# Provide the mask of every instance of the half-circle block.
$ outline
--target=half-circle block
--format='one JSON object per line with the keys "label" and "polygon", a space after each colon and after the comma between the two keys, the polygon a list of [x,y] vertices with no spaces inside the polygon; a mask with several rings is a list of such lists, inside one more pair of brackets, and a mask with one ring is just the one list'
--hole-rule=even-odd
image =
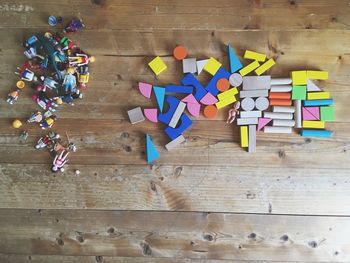
{"label": "half-circle block", "polygon": [[200,101],[202,104],[207,105],[212,105],[216,103],[218,101],[216,97],[214,97],[209,91]]}
{"label": "half-circle block", "polygon": [[195,117],[198,117],[200,113],[200,111],[201,105],[197,103],[187,103],[187,109],[190,114]]}
{"label": "half-circle block", "polygon": [[139,90],[144,97],[149,98],[151,97],[152,87],[152,85],[147,83],[139,82],[139,87],[138,85]]}
{"label": "half-circle block", "polygon": [[152,122],[157,123],[158,121],[157,115],[158,111],[157,108],[151,108],[147,109],[144,109],[144,114],[147,119]]}
{"label": "half-circle block", "polygon": [[193,95],[194,94],[190,94],[181,100],[183,101],[181,102],[190,103],[198,104],[198,102]]}

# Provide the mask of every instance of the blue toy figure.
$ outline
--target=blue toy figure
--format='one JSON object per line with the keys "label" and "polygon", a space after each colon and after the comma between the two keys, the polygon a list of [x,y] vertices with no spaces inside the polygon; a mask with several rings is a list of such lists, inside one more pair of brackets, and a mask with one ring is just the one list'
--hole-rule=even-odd
{"label": "blue toy figure", "polygon": [[74,74],[74,68],[71,67],[67,69],[67,73],[64,78],[63,85],[65,89],[65,92],[68,93],[68,91],[72,93],[76,85],[76,77],[72,74]]}

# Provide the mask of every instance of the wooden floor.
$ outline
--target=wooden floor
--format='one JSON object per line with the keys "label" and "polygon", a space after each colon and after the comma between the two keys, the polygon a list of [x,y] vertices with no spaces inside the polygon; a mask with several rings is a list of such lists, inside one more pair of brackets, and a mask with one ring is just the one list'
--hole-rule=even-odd
{"label": "wooden floor", "polygon": [[[50,158],[48,152],[35,150],[34,145],[41,132],[35,125],[25,127],[31,134],[26,142],[19,142],[19,131],[12,129],[10,123],[15,118],[26,119],[37,106],[31,101],[29,87],[21,96],[17,104],[10,106],[2,99],[0,108],[0,262],[128,262],[194,262],[199,263],[230,262],[350,262],[350,87],[350,1],[334,0],[301,1],[297,0],[220,0],[212,1],[190,0],[59,0],[22,0],[8,1],[0,0],[0,7],[0,88],[3,98],[16,83],[15,69],[24,59],[21,41],[32,33],[49,29],[46,22],[48,15],[62,15],[66,21],[74,16],[82,16],[87,28],[73,37],[81,47],[96,57],[89,85],[84,100],[71,107],[60,110],[55,130],[63,134],[67,131],[79,150],[72,155],[66,173],[54,174],[50,172]],[[196,119],[192,128],[186,134],[187,142],[171,153],[162,147],[167,141],[161,126],[146,122],[131,126],[125,111],[136,106],[156,105],[141,96],[137,89],[137,80],[160,84],[178,83],[181,77],[181,64],[172,59],[171,52],[176,43],[186,45],[192,57],[203,58],[214,56],[228,66],[227,42],[231,44],[241,56],[245,49],[261,51],[276,59],[277,65],[269,72],[274,76],[287,76],[292,69],[328,69],[331,78],[322,86],[333,95],[336,105],[336,122],[327,125],[336,135],[331,139],[305,139],[295,134],[283,136],[258,134],[257,154],[248,154],[239,147],[238,128],[225,124],[226,110],[215,120]],[[162,157],[151,166],[145,163],[145,133],[151,134]],[[156,80],[146,63],[157,54],[167,62],[168,70]],[[82,171],[79,177],[73,173],[75,169]]]}

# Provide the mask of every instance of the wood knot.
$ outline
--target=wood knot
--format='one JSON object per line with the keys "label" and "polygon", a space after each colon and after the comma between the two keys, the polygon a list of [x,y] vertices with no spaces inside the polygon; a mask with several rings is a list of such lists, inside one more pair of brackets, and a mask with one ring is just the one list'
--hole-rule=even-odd
{"label": "wood knot", "polygon": [[203,236],[204,239],[208,241],[213,241],[214,239],[212,235],[208,234],[207,234]]}
{"label": "wood knot", "polygon": [[308,245],[313,248],[316,248],[318,245],[316,241],[311,241],[307,243],[309,244]]}
{"label": "wood knot", "polygon": [[157,191],[156,186],[156,185],[152,180],[150,183],[150,187],[152,191],[156,192]]}
{"label": "wood knot", "polygon": [[182,172],[183,168],[182,166],[178,166],[180,167],[176,167],[174,170],[174,175],[176,178],[180,176]]}
{"label": "wood knot", "polygon": [[63,246],[64,244],[64,243],[63,239],[59,238],[57,238],[56,241],[58,245]]}
{"label": "wood knot", "polygon": [[132,151],[132,147],[128,145],[123,145],[122,148],[127,152],[131,152]]}
{"label": "wood knot", "polygon": [[296,1],[292,0],[290,0],[289,3],[291,6],[295,6],[296,5]]}
{"label": "wood knot", "polygon": [[281,235],[280,239],[285,242],[289,240],[288,234],[287,236],[286,234],[282,236]]}
{"label": "wood knot", "polygon": [[80,235],[79,234],[76,238],[79,243],[83,243],[84,241],[84,237]]}
{"label": "wood knot", "polygon": [[286,154],[284,150],[279,150],[278,153],[279,158],[284,159],[286,156]]}
{"label": "wood knot", "polygon": [[96,262],[99,263],[103,263],[104,262],[103,257],[104,256],[96,256],[95,259]]}
{"label": "wood knot", "polygon": [[107,233],[110,234],[110,235],[115,233],[115,229],[113,227],[109,227],[111,228],[108,228]]}
{"label": "wood knot", "polygon": [[311,143],[312,141],[312,139],[310,138],[305,138],[305,143]]}
{"label": "wood knot", "polygon": [[336,16],[332,16],[330,20],[331,20],[332,24],[333,23],[337,22],[337,17]]}
{"label": "wood knot", "polygon": [[255,240],[257,236],[256,233],[252,233],[250,234],[249,234],[248,238],[251,239]]}
{"label": "wood knot", "polygon": [[141,242],[140,247],[141,245],[143,255],[147,255],[148,256],[152,255],[152,251],[151,248],[148,243],[144,242]]}
{"label": "wood knot", "polygon": [[128,137],[130,136],[128,132],[124,132],[120,134],[122,135],[120,137],[124,139],[130,138]]}

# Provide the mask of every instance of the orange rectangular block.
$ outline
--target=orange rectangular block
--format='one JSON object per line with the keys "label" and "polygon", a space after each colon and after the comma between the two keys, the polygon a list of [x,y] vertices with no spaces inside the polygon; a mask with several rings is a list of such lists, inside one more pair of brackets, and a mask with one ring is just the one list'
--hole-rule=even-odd
{"label": "orange rectangular block", "polygon": [[271,99],[291,99],[291,93],[287,92],[270,92],[269,97]]}
{"label": "orange rectangular block", "polygon": [[292,100],[288,99],[270,99],[270,105],[273,106],[291,106],[292,104]]}

